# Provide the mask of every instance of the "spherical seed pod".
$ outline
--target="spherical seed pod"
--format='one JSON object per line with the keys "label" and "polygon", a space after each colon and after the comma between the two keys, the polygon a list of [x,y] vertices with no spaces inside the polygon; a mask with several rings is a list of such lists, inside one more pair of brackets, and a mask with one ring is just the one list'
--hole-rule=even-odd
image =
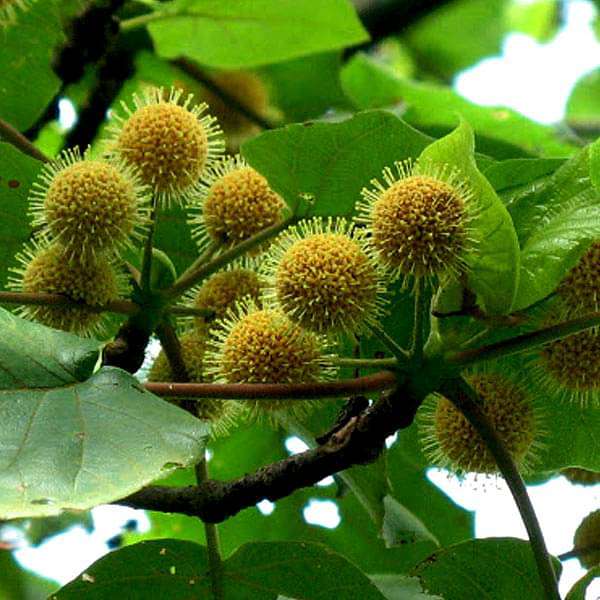
{"label": "spherical seed pod", "polygon": [[126,117],[115,115],[115,121],[108,127],[112,137],[107,146],[108,153],[119,157],[139,171],[143,182],[151,187],[156,198],[165,206],[173,202],[184,203],[199,192],[198,179],[224,149],[221,132],[214,117],[202,114],[208,109],[205,103],[193,105],[191,94],[183,100],[181,90],[171,89],[167,100],[162,89],[151,88],[141,97],[134,95],[134,110],[122,104]]}
{"label": "spherical seed pod", "polygon": [[87,260],[90,255],[117,251],[131,242],[132,237],[140,238],[141,230],[148,222],[149,189],[141,183],[137,174],[132,168],[118,161],[92,160],[86,156],[81,157],[78,149],[66,151],[56,160],[48,164],[42,169],[39,179],[32,187],[29,212],[33,217],[33,225],[44,228],[62,245],[70,259]]}
{"label": "spherical seed pod", "polygon": [[[92,307],[101,306],[119,297],[119,292],[123,285],[123,281],[115,271],[109,260],[103,256],[89,257],[84,261],[73,261],[68,259],[60,245],[43,241],[25,248],[16,258],[22,265],[12,270],[16,275],[8,280],[11,288],[22,292],[62,294],[73,300]],[[58,305],[46,306],[27,305],[20,308],[21,316],[35,320],[47,326],[80,334],[97,334],[102,332],[103,315],[83,307],[63,306]]]}
{"label": "spherical seed pod", "polygon": [[[426,453],[434,464],[443,468],[447,468],[460,474],[470,472],[486,474],[498,474],[498,468],[494,459],[481,437],[458,409],[446,397],[434,395],[427,399],[420,415],[419,423]],[[539,445],[538,439],[541,433],[538,415],[524,390],[503,375],[491,372],[470,375],[466,377],[468,382],[481,397],[483,411],[506,446],[513,459],[522,470],[528,471],[535,458],[535,451]]]}
{"label": "spherical seed pod", "polygon": [[[255,73],[248,71],[221,71],[210,74],[210,78],[218,88],[236,100],[254,114],[267,119],[275,116],[275,111],[270,106],[268,89],[262,79]],[[207,103],[212,114],[217,118],[223,129],[227,142],[227,147],[231,150],[236,151],[242,141],[247,138],[260,132],[260,128],[253,122],[209,89],[205,89],[202,94],[203,98]]]}
{"label": "spherical seed pod", "polygon": [[595,241],[562,281],[558,287],[557,292],[568,314],[580,314],[600,310],[600,241]]}
{"label": "spherical seed pod", "polygon": [[375,251],[392,278],[405,277],[426,277],[450,275],[457,276],[467,270],[467,258],[476,245],[470,225],[477,211],[472,191],[456,171],[428,163],[418,163],[413,167],[410,162],[396,162],[396,174],[389,167],[383,170],[384,184],[375,179],[371,182],[373,189],[362,189],[363,201],[357,204],[359,215],[356,220],[367,225]]}
{"label": "spherical seed pod", "polygon": [[568,480],[572,483],[585,486],[591,486],[600,483],[600,472],[591,471],[586,469],[574,467],[562,469],[560,473]]}
{"label": "spherical seed pod", "polygon": [[0,28],[4,28],[13,25],[17,19],[18,11],[24,11],[32,4],[34,0],[0,0]]}
{"label": "spherical seed pod", "polygon": [[360,332],[377,322],[383,311],[383,299],[386,290],[381,271],[366,242],[364,231],[357,229],[343,219],[325,221],[313,218],[285,231],[270,248],[263,267],[269,285],[264,296],[277,304],[292,321],[309,330],[321,333]]}
{"label": "spherical seed pod", "polygon": [[279,222],[282,217],[285,204],[279,195],[270,188],[266,179],[255,170],[247,165],[240,155],[222,160],[204,176],[200,198],[199,214],[191,218],[192,233],[201,246],[211,241],[223,246],[232,246]]}
{"label": "spherical seed pod", "polygon": [[199,287],[192,290],[189,299],[191,306],[197,309],[213,312],[209,318],[195,317],[195,327],[201,331],[206,329],[207,325],[221,319],[241,301],[248,298],[259,306],[260,302],[259,298],[264,285],[263,279],[249,264],[245,266],[234,266],[214,274]]}
{"label": "spherical seed pod", "polygon": [[[213,331],[205,358],[206,371],[219,383],[288,383],[313,382],[329,378],[336,373],[324,339],[291,323],[283,313],[275,308],[259,309],[250,303],[241,303],[237,310],[230,312]],[[255,416],[281,411],[288,411],[297,415],[305,413],[314,405],[314,401],[299,401],[291,399],[272,399],[268,400],[244,400],[243,404]]]}
{"label": "spherical seed pod", "polygon": [[585,517],[576,530],[574,537],[574,548],[578,553],[578,558],[582,566],[588,570],[600,564],[600,510],[596,510]]}
{"label": "spherical seed pod", "polygon": [[549,395],[562,401],[575,402],[584,407],[591,405],[596,407],[600,402],[600,331],[596,328],[580,332],[545,345],[538,351],[537,358],[533,364],[533,374],[538,383]]}
{"label": "spherical seed pod", "polygon": [[[197,409],[197,416],[201,419],[209,421],[211,425],[213,435],[217,436],[226,433],[239,415],[240,407],[237,402],[206,398],[194,398],[194,402]],[[180,336],[181,354],[190,381],[200,383],[206,380],[204,372],[204,359],[206,347],[206,337],[195,331],[190,331]],[[174,381],[174,376],[168,360],[163,350],[160,351],[151,368],[148,377],[148,381]],[[179,397],[165,398],[176,405],[180,405],[184,399]]]}

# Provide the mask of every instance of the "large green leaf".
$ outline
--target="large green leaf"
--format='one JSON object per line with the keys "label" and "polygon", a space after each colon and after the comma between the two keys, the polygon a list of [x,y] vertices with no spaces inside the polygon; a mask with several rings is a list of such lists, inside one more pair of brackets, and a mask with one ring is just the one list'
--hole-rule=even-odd
{"label": "large green leaf", "polygon": [[510,215],[488,181],[478,170],[474,158],[474,141],[473,132],[469,124],[463,121],[455,131],[427,147],[420,156],[420,160],[433,162],[441,165],[445,164],[456,169],[472,191],[476,208],[474,219],[472,223],[473,235],[477,241],[477,248],[473,258],[469,259],[468,284],[477,294],[488,313],[502,314],[510,311],[517,289],[519,269],[519,248],[516,233]]}
{"label": "large green leaf", "polygon": [[566,111],[566,119],[568,124],[576,128],[597,127],[600,122],[600,69],[595,69],[582,77],[574,87],[567,102]]}
{"label": "large green leaf", "polygon": [[301,197],[308,195],[316,200],[311,212],[315,215],[353,215],[356,201],[360,199],[360,191],[375,177],[379,177],[384,167],[393,165],[394,161],[416,157],[431,140],[387,111],[366,111],[339,123],[311,123],[292,125],[262,134],[242,145],[242,152],[251,165],[263,174],[275,190],[280,193],[291,206],[295,205]]}
{"label": "large green leaf", "polygon": [[165,17],[151,22],[149,28],[158,54],[167,58],[187,56],[205,65],[220,68],[252,67],[349,46],[366,41],[368,36],[357,17],[350,3],[346,0],[232,0],[225,2],[219,0],[175,0],[164,9]]}
{"label": "large green leaf", "polygon": [[590,152],[588,147],[569,160],[541,185],[532,186],[512,199],[508,207],[514,221],[521,245],[521,269],[519,287],[514,308],[520,310],[542,299],[551,293],[570,269],[575,265],[592,241],[600,237],[600,192],[593,186],[590,176]]}
{"label": "large green leaf", "polygon": [[566,160],[557,158],[517,158],[496,162],[481,170],[496,191],[506,193],[513,190],[532,183],[555,172]]}
{"label": "large green leaf", "polygon": [[[506,30],[506,25],[503,15],[508,0],[455,0],[444,4],[436,10],[430,12],[407,30],[403,38],[416,57],[422,67],[436,75],[445,78],[473,64],[484,56],[498,54],[501,47],[501,42]],[[484,36],[466,34],[464,33],[486,31]]]}
{"label": "large green leaf", "polygon": [[473,127],[477,135],[477,147],[479,151],[500,158],[511,158],[529,154],[549,156],[568,156],[574,148],[558,140],[554,128],[533,122],[515,111],[502,107],[486,107],[478,106],[461,97],[451,89],[433,84],[413,81],[399,77],[390,69],[363,54],[356,54],[341,71],[342,88],[358,108],[374,108],[392,105],[402,102],[407,106],[402,118],[415,126],[437,135],[455,127],[459,115],[466,119]]}
{"label": "large green leaf", "polygon": [[31,230],[27,213],[27,197],[29,190],[41,167],[40,162],[22,153],[7,143],[0,143],[0,237],[2,241],[0,248],[0,288],[5,287],[8,275],[8,269],[17,265],[15,255],[22,247],[29,237]]}
{"label": "large green leaf", "polygon": [[202,453],[207,432],[204,424],[183,411],[146,392],[132,376],[118,369],[105,367],[92,375],[99,356],[99,343],[22,320],[3,310],[0,314],[0,328],[3,334],[0,344],[0,412],[3,418],[0,428],[0,489],[0,519],[59,514],[62,509],[82,510],[120,498],[178,467],[186,466],[198,460]]}
{"label": "large green leaf", "polygon": [[0,83],[0,117],[18,129],[25,130],[33,124],[59,89],[60,81],[51,68],[53,51],[64,39],[56,3],[52,0],[34,3],[25,11],[19,10],[18,23],[6,28],[0,28],[0,72],[2,76]]}
{"label": "large green leaf", "polygon": [[430,593],[441,594],[445,600],[504,600],[522,598],[529,600],[544,600],[546,596],[541,586],[535,565],[531,546],[525,541],[509,538],[489,538],[472,540],[444,548],[436,552],[416,567],[412,574],[418,577],[423,588]]}
{"label": "large green leaf", "polygon": [[388,600],[444,600],[439,596],[434,596],[424,593],[417,578],[400,575],[373,575],[371,579]]}
{"label": "large green leaf", "polygon": [[[369,578],[343,557],[318,544],[286,542],[264,542],[245,545],[223,563],[222,577],[224,597],[230,600],[275,600],[281,595],[299,600],[351,599],[381,600],[385,598]],[[209,569],[206,548],[190,542],[174,540],[158,540],[141,543],[118,550],[99,560],[84,573],[53,596],[51,600],[66,600],[84,597],[90,600],[121,596],[126,588],[128,600],[153,598],[159,600],[186,598],[202,598],[210,596]]]}
{"label": "large green leaf", "polygon": [[7,600],[40,600],[47,597],[50,593],[56,589],[56,584],[33,574],[19,567],[11,552],[4,550],[0,550],[0,598]]}

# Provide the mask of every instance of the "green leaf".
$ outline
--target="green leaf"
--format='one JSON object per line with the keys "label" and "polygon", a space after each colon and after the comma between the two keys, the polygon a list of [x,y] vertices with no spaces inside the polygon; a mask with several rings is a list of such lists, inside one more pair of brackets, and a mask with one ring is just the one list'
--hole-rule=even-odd
{"label": "green leaf", "polygon": [[59,90],[60,81],[51,68],[54,49],[65,40],[56,4],[52,1],[35,2],[25,11],[19,10],[18,22],[13,26],[0,29],[0,71],[2,78],[0,85],[0,118],[6,121],[19,130],[24,130],[31,126],[42,113],[49,102]]}
{"label": "green leaf", "polygon": [[[419,579],[423,588],[430,593],[442,595],[445,600],[503,600],[517,598],[527,598],[527,600],[545,600],[546,596],[541,587],[530,544],[524,541],[510,538],[489,538],[471,540],[439,550],[416,567],[411,574]],[[560,564],[556,560],[555,567],[560,568]]]}
{"label": "green leaf", "polygon": [[592,183],[596,190],[596,191],[600,192],[600,140],[598,140],[590,145],[589,149],[590,153],[590,178]]}
{"label": "green leaf", "polygon": [[565,160],[558,158],[516,158],[493,163],[486,168],[482,168],[482,172],[497,192],[506,192],[532,183],[555,172],[558,168],[564,164]]}
{"label": "green leaf", "polygon": [[[247,543],[224,562],[222,574],[225,597],[229,600],[275,600],[279,594],[300,600],[321,600],[325,598],[379,600],[385,598],[367,576],[340,555],[319,544],[285,542]],[[99,560],[82,575],[61,589],[51,600],[66,600],[84,597],[91,600],[120,596],[126,588],[128,600],[152,598],[205,598],[211,595],[206,548],[190,542],[173,540],[155,540],[141,543],[118,550]]]}
{"label": "green leaf", "polygon": [[383,168],[392,165],[394,161],[416,157],[431,140],[387,111],[366,111],[338,123],[311,123],[292,125],[264,133],[242,145],[242,152],[249,163],[266,177],[273,188],[293,207],[306,194],[316,200],[311,210],[312,215],[352,216],[362,188],[369,185],[370,179],[380,176]]}
{"label": "green leaf", "polygon": [[5,288],[7,280],[9,267],[16,267],[15,254],[20,251],[24,243],[28,240],[31,230],[27,213],[27,197],[29,190],[41,167],[40,162],[22,153],[9,144],[0,142],[0,236],[2,240],[0,247],[0,288]]}
{"label": "green leaf", "polygon": [[329,52],[317,54],[264,67],[261,71],[269,81],[274,103],[284,114],[288,121],[301,121],[319,117],[332,108],[347,108],[348,102],[343,93],[339,79],[339,73],[341,66],[341,52]]}
{"label": "green leaf", "polygon": [[439,546],[439,542],[435,537],[419,519],[390,495],[386,495],[383,500],[385,512],[382,528],[383,537],[388,547],[419,541],[430,541]]}
{"label": "green leaf", "polygon": [[494,314],[503,314],[510,311],[517,290],[519,267],[519,250],[516,233],[510,215],[488,181],[478,170],[474,158],[474,140],[472,128],[463,120],[455,131],[427,147],[418,159],[448,165],[457,169],[462,177],[472,190],[477,208],[475,217],[471,226],[478,244],[473,258],[469,261],[468,281],[469,287],[476,292],[481,301],[486,312]]}
{"label": "green leaf", "polygon": [[176,468],[192,464],[202,455],[207,429],[199,420],[146,392],[132,376],[118,369],[106,367],[92,375],[99,355],[99,343],[22,320],[1,309],[0,328],[3,332],[0,348],[0,411],[3,416],[0,432],[1,459],[0,464],[0,518],[7,519],[22,517],[56,515],[63,509],[82,510],[121,498]]}
{"label": "green leaf", "polygon": [[600,566],[596,566],[590,570],[581,578],[577,581],[568,593],[565,600],[587,600],[586,595],[586,591],[593,582],[600,580]]}
{"label": "green leaf", "polygon": [[444,600],[441,596],[433,596],[428,594],[423,591],[417,578],[405,576],[393,574],[395,575],[372,575],[371,579],[373,582],[383,594],[387,600]]}
{"label": "green leaf", "polygon": [[56,590],[57,584],[37,576],[34,574],[19,567],[11,552],[3,550],[0,553],[0,597],[6,600],[40,600],[43,598],[47,598],[50,593]]}
{"label": "green leaf", "polygon": [[401,101],[407,107],[402,115],[407,122],[436,136],[447,132],[455,127],[459,115],[469,122],[477,134],[477,149],[497,158],[512,158],[529,154],[549,156],[567,156],[573,152],[573,147],[558,140],[554,128],[537,123],[510,109],[502,107],[486,107],[478,106],[461,97],[451,89],[429,83],[418,82],[398,77],[392,70],[359,52],[346,64],[341,73],[342,88],[358,108],[374,108],[393,105]]}
{"label": "green leaf", "polygon": [[[454,0],[428,13],[407,31],[403,38],[410,49],[414,52],[423,68],[442,78],[449,78],[457,72],[475,63],[485,56],[499,54],[502,40],[506,31],[506,23],[502,17],[508,0]],[[476,32],[485,30],[485,37],[465,32]]]}
{"label": "green leaf", "polygon": [[548,41],[555,33],[560,23],[560,6],[558,0],[533,0],[532,2],[524,3],[511,3],[507,11],[508,28],[512,31],[518,31],[536,39],[541,42]]}
{"label": "green leaf", "polygon": [[541,185],[533,186],[516,196],[508,207],[516,227],[521,247],[521,267],[519,287],[513,309],[520,310],[544,298],[554,291],[567,272],[573,267],[592,242],[600,236],[600,193],[593,186],[590,177],[590,153],[589,146],[569,160]]}
{"label": "green leaf", "polygon": [[315,53],[338,49],[367,41],[368,35],[360,23],[351,4],[346,0],[245,0],[174,0],[165,11],[165,18],[154,21],[148,27],[158,54],[166,58],[176,58],[183,55],[209,66],[224,69],[245,68],[274,63]]}
{"label": "green leaf", "polygon": [[584,75],[576,84],[573,89],[567,102],[566,111],[566,120],[569,125],[575,128],[589,126],[597,126],[600,122],[600,68],[592,71]]}

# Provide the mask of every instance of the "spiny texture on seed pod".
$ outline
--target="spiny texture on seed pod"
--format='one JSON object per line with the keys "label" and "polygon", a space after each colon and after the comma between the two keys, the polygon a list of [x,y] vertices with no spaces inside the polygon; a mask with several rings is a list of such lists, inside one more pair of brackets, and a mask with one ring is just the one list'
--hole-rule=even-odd
{"label": "spiny texture on seed pod", "polygon": [[208,240],[224,246],[234,245],[279,222],[282,218],[284,203],[280,196],[271,189],[266,179],[255,170],[247,165],[241,156],[226,157],[204,176],[200,198],[200,213],[191,219],[192,230],[200,245],[204,245]]}
{"label": "spiny texture on seed pod", "polygon": [[457,172],[447,168],[418,163],[414,166],[407,162],[399,162],[395,164],[396,174],[389,167],[383,170],[384,184],[375,179],[371,182],[373,189],[362,189],[363,201],[357,204],[359,212],[358,221],[366,224],[371,236],[372,243],[382,264],[388,269],[392,277],[426,277],[448,275],[457,276],[467,270],[467,258],[476,245],[470,225],[476,211],[473,193]]}
{"label": "spiny texture on seed pod", "polygon": [[578,557],[581,564],[584,568],[590,569],[600,564],[600,510],[596,510],[585,517],[575,532],[574,541],[574,549],[579,552]]}
{"label": "spiny texture on seed pod", "polygon": [[192,105],[192,96],[183,99],[181,90],[172,89],[166,101],[162,89],[150,88],[142,97],[134,96],[134,110],[122,104],[127,116],[115,116],[115,121],[109,127],[112,137],[107,148],[110,154],[118,156],[140,171],[143,182],[151,187],[156,198],[167,206],[174,201],[182,203],[193,197],[199,192],[198,181],[206,169],[223,150],[224,146],[219,128],[214,117],[203,114],[207,108],[206,104]]}
{"label": "spiny texture on seed pod", "polygon": [[135,171],[123,163],[89,159],[86,155],[82,158],[77,149],[65,151],[60,157],[43,168],[38,182],[34,184],[30,197],[30,213],[34,216],[33,224],[47,229],[54,239],[61,243],[70,257],[85,260],[96,253],[114,252],[131,242],[131,236],[140,237],[137,228],[147,224],[149,189],[142,185]]}
{"label": "spiny texture on seed pod", "polygon": [[324,222],[320,219],[313,219],[285,231],[271,246],[263,267],[268,283],[268,290],[264,297],[278,304],[291,321],[317,333],[360,332],[377,322],[381,315],[385,290],[381,271],[367,244],[364,232],[354,227],[342,219]]}
{"label": "spiny texture on seed pod", "polygon": [[[205,359],[206,371],[219,383],[287,383],[314,382],[331,377],[335,372],[330,355],[326,354],[326,344],[322,338],[291,323],[283,313],[276,309],[259,309],[250,303],[242,303],[237,310],[229,313],[213,331]],[[269,400],[243,401],[254,415],[272,411],[283,410],[300,415],[312,406],[312,401],[296,401],[292,399],[275,399]]]}
{"label": "spiny texture on seed pod", "polygon": [[[471,472],[489,474],[499,473],[496,462],[479,434],[458,409],[444,396],[430,396],[424,405],[420,420],[425,450],[434,464],[461,473]],[[482,373],[466,376],[467,381],[481,397],[482,409],[517,464],[525,471],[531,467],[540,434],[539,419],[524,390],[504,376],[498,373]]]}
{"label": "spiny texture on seed pod", "polygon": [[242,300],[247,298],[259,304],[259,296],[264,285],[261,277],[256,271],[249,267],[234,267],[215,273],[198,288],[194,289],[190,295],[190,303],[195,308],[213,312],[209,320],[199,317],[195,318],[195,327],[200,330],[205,329],[208,323],[222,318]]}
{"label": "spiny texture on seed pod", "polygon": [[561,474],[572,483],[587,486],[594,485],[600,483],[600,472],[591,471],[586,469],[574,467],[561,469]]}
{"label": "spiny texture on seed pod", "polygon": [[[205,398],[195,398],[194,402],[197,410],[197,417],[209,421],[214,435],[220,435],[226,432],[235,421],[240,411],[239,405],[234,401]],[[204,359],[206,347],[206,338],[194,330],[180,336],[181,354],[190,381],[200,383],[205,381],[204,370]],[[174,376],[167,357],[162,349],[150,369],[148,381],[174,381]],[[184,399],[179,397],[167,398],[170,402],[179,405]]]}
{"label": "spiny texture on seed pod", "polygon": [[[61,294],[66,296],[70,299],[92,307],[102,306],[118,297],[122,282],[108,259],[101,256],[83,261],[72,261],[65,256],[63,248],[59,244],[43,242],[26,248],[16,257],[22,266],[13,270],[16,276],[11,278],[9,283],[12,288],[23,292]],[[19,310],[24,317],[33,319],[47,326],[82,334],[101,333],[103,318],[102,314],[83,307],[53,305],[47,306],[26,305]]]}
{"label": "spiny texture on seed pod", "polygon": [[562,281],[557,289],[558,294],[569,314],[578,314],[600,310],[600,241],[595,241]]}

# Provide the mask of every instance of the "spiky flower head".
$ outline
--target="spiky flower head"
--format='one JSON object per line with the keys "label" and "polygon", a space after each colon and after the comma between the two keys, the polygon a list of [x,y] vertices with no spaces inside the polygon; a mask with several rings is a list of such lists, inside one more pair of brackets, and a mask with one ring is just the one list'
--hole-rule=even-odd
{"label": "spiky flower head", "polygon": [[[230,312],[213,331],[205,358],[206,371],[219,383],[289,383],[314,382],[331,377],[335,372],[325,341],[319,336],[292,324],[280,310],[271,308],[261,309],[249,302],[240,304],[237,310]],[[243,401],[254,415],[279,410],[286,410],[297,414],[305,412],[313,403],[309,401],[296,401],[292,399],[274,399],[270,400]]]}
{"label": "spiky flower head", "polygon": [[290,320],[309,330],[321,333],[334,333],[346,331],[357,333],[376,323],[381,315],[385,288],[381,271],[367,244],[364,231],[356,228],[343,219],[333,220],[311,219],[287,230],[272,244],[263,268],[268,281],[268,287],[265,297],[278,304]]}
{"label": "spiky flower head", "polygon": [[[240,411],[240,406],[235,401],[206,398],[194,398],[194,404],[199,418],[210,422],[213,434],[218,435],[225,433],[234,422]],[[204,366],[204,358],[206,347],[206,337],[195,331],[189,331],[180,336],[181,355],[190,381],[198,383],[205,381]],[[151,367],[148,377],[148,381],[161,381],[165,382],[174,381],[174,376],[167,357],[162,349]],[[166,400],[180,406],[185,399],[180,397],[173,397]]]}
{"label": "spiky flower head", "polygon": [[582,485],[594,485],[600,482],[600,472],[592,471],[586,469],[575,467],[561,469],[561,474],[565,476],[571,483]]}
{"label": "spiky flower head", "polygon": [[[270,107],[268,90],[263,80],[255,73],[248,71],[218,71],[210,74],[210,78],[217,88],[223,91],[254,114],[264,118],[274,115],[274,110]],[[212,114],[216,116],[225,134],[228,148],[237,149],[243,139],[259,132],[260,128],[243,114],[210,90],[206,89],[202,94],[203,98],[207,103]]]}
{"label": "spiky flower head", "polygon": [[562,401],[578,402],[581,406],[596,405],[600,402],[600,331],[595,327],[544,345],[538,352],[537,358],[533,364],[533,375],[540,385],[551,397],[555,397]]}
{"label": "spiky flower head", "polygon": [[[491,474],[498,473],[498,468],[494,459],[477,431],[448,399],[442,396],[432,395],[427,400],[421,412],[420,427],[424,442],[424,448],[434,465],[447,468],[460,474],[468,472]],[[538,415],[524,390],[502,374],[489,372],[469,375],[465,378],[481,398],[481,408],[504,443],[512,457],[520,468],[527,471],[534,460],[535,451],[539,444],[540,427]]]}
{"label": "spiky flower head", "polygon": [[424,277],[451,275],[457,276],[467,270],[467,258],[476,245],[470,225],[477,211],[472,191],[455,170],[427,162],[414,164],[407,161],[394,163],[395,172],[387,166],[383,171],[383,183],[376,179],[371,180],[372,189],[363,188],[362,192],[363,200],[357,204],[359,222],[365,223],[370,231],[372,243],[382,264],[389,270],[392,278],[413,276]]}
{"label": "spiky flower head", "polygon": [[581,564],[584,568],[590,569],[600,564],[600,510],[596,510],[585,517],[576,530],[574,538],[574,548],[578,553],[578,557]]}
{"label": "spiky flower head", "polygon": [[36,0],[0,0],[0,29],[14,24],[17,18],[18,11],[20,10],[24,11]]}
{"label": "spiky flower head", "polygon": [[132,237],[140,237],[139,229],[148,223],[148,209],[149,189],[141,183],[135,170],[120,161],[92,160],[85,154],[83,158],[77,149],[66,151],[56,160],[44,166],[36,183],[31,187],[29,212],[33,217],[33,225],[43,228],[64,247],[68,258],[86,260],[90,255],[116,251],[130,242]]}
{"label": "spiky flower head", "polygon": [[595,241],[559,285],[557,292],[569,314],[574,314],[596,311],[600,310],[600,241]]}
{"label": "spiky flower head", "polygon": [[[211,323],[222,318],[242,300],[249,299],[258,304],[260,295],[264,285],[263,278],[247,262],[246,266],[240,265],[231,267],[214,274],[209,278],[198,288],[194,289],[190,295],[190,303],[195,308],[212,312],[213,314],[210,318]],[[196,328],[202,331],[206,327],[208,320],[199,317],[194,320]]]}
{"label": "spiky flower head", "polygon": [[225,157],[203,176],[199,212],[191,221],[193,234],[203,246],[208,240],[224,246],[232,246],[281,221],[285,204],[279,195],[271,189],[266,179],[254,169],[246,164],[242,157],[238,155],[232,157]]}
{"label": "spiky flower head", "polygon": [[63,248],[59,244],[42,241],[25,248],[16,258],[21,264],[20,268],[12,269],[15,275],[8,280],[11,288],[23,292],[61,294],[74,301],[80,302],[82,307],[54,305],[48,306],[27,305],[20,309],[21,315],[51,327],[81,334],[100,333],[102,329],[103,314],[84,308],[102,306],[118,297],[123,284],[107,257],[102,256],[94,257],[90,256],[84,261],[72,261],[65,256]]}
{"label": "spiky flower head", "polygon": [[122,104],[126,117],[115,115],[115,120],[109,127],[112,137],[108,146],[109,153],[118,156],[141,172],[142,181],[151,187],[157,199],[165,205],[175,202],[183,203],[198,192],[198,181],[205,170],[224,149],[224,144],[215,118],[205,114],[207,104],[192,104],[192,94],[183,99],[181,90],[171,89],[167,99],[161,88],[148,88],[142,96],[133,95],[134,110]]}

